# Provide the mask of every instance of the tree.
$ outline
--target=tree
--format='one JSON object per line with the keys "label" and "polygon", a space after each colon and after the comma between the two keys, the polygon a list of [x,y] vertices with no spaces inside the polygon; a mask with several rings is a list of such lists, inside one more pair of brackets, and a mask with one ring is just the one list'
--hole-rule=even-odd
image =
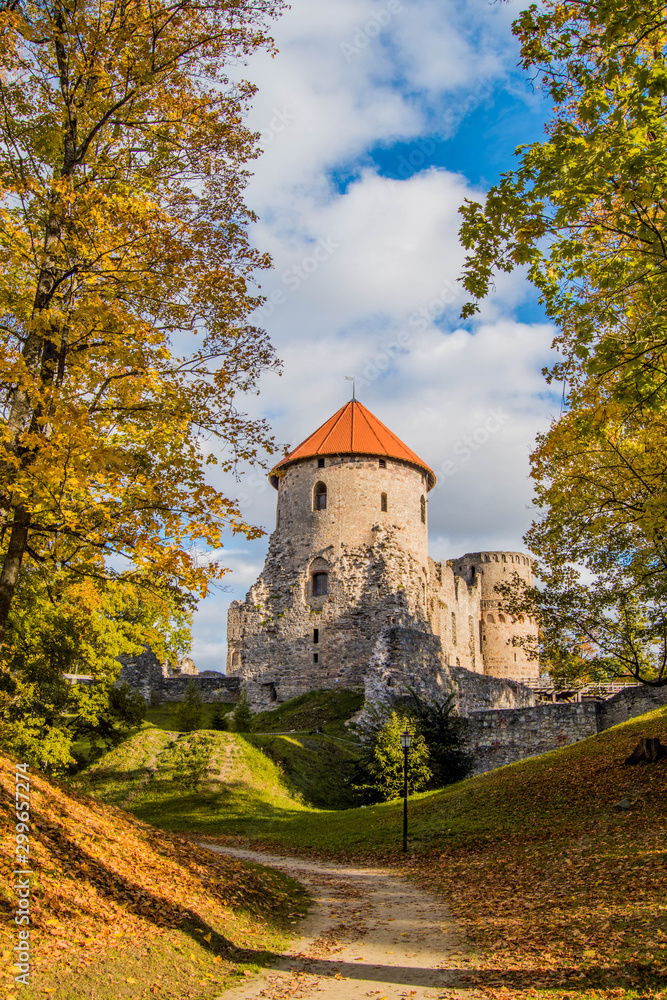
{"label": "tree", "polygon": [[240,733],[251,732],[253,725],[253,714],[250,708],[247,693],[243,689],[232,715],[233,730]]}
{"label": "tree", "polygon": [[229,728],[229,723],[226,714],[222,709],[222,708],[219,704],[214,707],[211,719],[211,728],[218,731],[227,731]]}
{"label": "tree", "polygon": [[363,742],[355,786],[359,791],[364,792],[374,801],[388,801],[402,796],[404,784],[404,753],[400,741],[401,732],[407,731],[413,734],[408,760],[408,793],[413,794],[426,788],[433,774],[429,766],[430,756],[424,737],[417,729],[417,722],[412,714],[390,710],[384,705],[378,711],[370,714],[370,718],[361,729]]}
{"label": "tree", "polygon": [[473,757],[465,748],[465,722],[455,714],[454,695],[450,695],[441,702],[422,699],[413,689],[409,689],[413,702],[412,709],[419,733],[425,741],[429,755],[429,764],[432,774],[429,786],[437,788],[462,780],[472,771]]}
{"label": "tree", "polygon": [[[213,562],[196,560],[195,542],[218,547],[223,526],[253,537],[260,532],[245,523],[235,501],[206,483],[205,466],[215,461],[228,470],[273,446],[266,425],[237,411],[236,395],[254,389],[259,375],[277,364],[265,334],[247,321],[261,299],[252,289],[255,272],[270,263],[249,242],[247,228],[253,217],[242,202],[246,162],[256,155],[255,138],[241,122],[254,88],[249,83],[230,84],[225,68],[269,42],[264,25],[282,8],[279,0],[197,3],[187,0],[146,4],[54,0],[40,5],[14,0],[0,9],[0,214],[0,382],[3,394],[0,497],[4,528],[0,585],[0,634],[5,633],[22,566],[46,565],[92,578],[117,579],[142,588],[168,585],[186,594],[205,595],[209,581],[224,572]],[[218,459],[207,443],[214,438],[222,444]]]}
{"label": "tree", "polygon": [[203,705],[202,697],[198,687],[195,682],[191,679],[187,685],[183,701],[179,703],[175,715],[175,720],[178,730],[182,732],[192,732],[201,728]]}
{"label": "tree", "polygon": [[[146,634],[154,636],[157,650],[170,649],[181,641],[183,621],[166,596],[152,592],[140,593],[117,582],[107,582],[48,573],[41,566],[25,569],[19,582],[5,637],[5,670],[0,673],[0,743],[4,749],[52,772],[61,772],[75,763],[71,753],[72,743],[84,734],[95,744],[111,745],[124,730],[136,724],[138,704],[112,688],[120,667],[117,657],[124,653],[135,653],[141,648]],[[85,683],[76,683],[78,675]]]}
{"label": "tree", "polygon": [[666,656],[667,481],[662,443],[667,422],[667,244],[664,233],[667,186],[667,102],[664,11],[657,3],[572,2],[564,6],[551,1],[524,11],[513,26],[522,43],[523,66],[536,72],[555,104],[546,140],[518,149],[519,166],[490,191],[485,206],[469,201],[463,209],[462,241],[471,250],[463,283],[475,299],[487,293],[495,273],[525,264],[550,317],[559,326],[556,342],[562,357],[547,375],[562,381],[566,413],[538,442],[532,461],[540,512],[525,540],[541,560],[537,571],[542,585],[515,605],[516,613],[532,609],[538,614],[544,647],[573,664],[579,657],[598,675],[628,674],[653,685],[667,683]]}

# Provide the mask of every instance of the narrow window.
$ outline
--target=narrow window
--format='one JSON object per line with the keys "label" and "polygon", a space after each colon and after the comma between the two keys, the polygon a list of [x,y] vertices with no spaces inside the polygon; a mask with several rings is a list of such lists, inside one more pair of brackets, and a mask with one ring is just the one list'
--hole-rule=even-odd
{"label": "narrow window", "polygon": [[379,460],[379,468],[386,468],[386,460],[381,458]]}
{"label": "narrow window", "polygon": [[325,466],[325,459],[323,458],[318,458],[318,468],[324,468]]}
{"label": "narrow window", "polygon": [[319,629],[314,627],[313,632],[313,643],[318,645],[319,641]]}
{"label": "narrow window", "polygon": [[514,656],[514,662],[518,661],[517,660],[517,655],[515,651]]}
{"label": "narrow window", "polygon": [[322,482],[318,482],[315,487],[314,492],[314,510],[325,510],[327,506],[327,486]]}
{"label": "narrow window", "polygon": [[424,496],[422,494],[420,503],[421,507],[421,519],[422,523],[426,524],[426,501]]}
{"label": "narrow window", "polygon": [[313,574],[313,597],[326,596],[328,592],[328,573],[324,572],[321,572]]}
{"label": "narrow window", "polygon": [[314,663],[318,663],[319,659],[319,655],[318,653],[314,653],[313,656],[313,661]]}
{"label": "narrow window", "polygon": [[456,616],[454,612],[452,612],[451,615],[452,642],[455,646],[457,643],[456,620]]}
{"label": "narrow window", "polygon": [[387,512],[388,507],[387,506],[387,494],[382,492],[381,497],[381,512]]}

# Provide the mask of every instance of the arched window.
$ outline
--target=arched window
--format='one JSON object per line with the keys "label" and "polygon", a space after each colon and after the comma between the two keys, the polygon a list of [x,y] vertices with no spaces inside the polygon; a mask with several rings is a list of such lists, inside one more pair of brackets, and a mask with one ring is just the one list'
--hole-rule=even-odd
{"label": "arched window", "polygon": [[486,619],[488,623],[495,623],[495,619],[493,614],[489,613],[488,615],[487,613],[487,619]]}
{"label": "arched window", "polygon": [[387,512],[388,507],[387,506],[387,494],[382,492],[381,497],[381,512]]}
{"label": "arched window", "polygon": [[424,495],[422,495],[420,503],[421,509],[421,519],[422,523],[426,524],[426,501]]}
{"label": "arched window", "polygon": [[322,482],[318,482],[314,489],[314,499],[313,510],[325,510],[327,506],[327,486]]}
{"label": "arched window", "polygon": [[326,596],[328,593],[328,572],[315,572],[312,577],[313,597],[317,597]]}
{"label": "arched window", "polygon": [[504,623],[507,621],[506,620],[505,616],[501,613],[500,614],[499,612],[498,619],[500,623]]}

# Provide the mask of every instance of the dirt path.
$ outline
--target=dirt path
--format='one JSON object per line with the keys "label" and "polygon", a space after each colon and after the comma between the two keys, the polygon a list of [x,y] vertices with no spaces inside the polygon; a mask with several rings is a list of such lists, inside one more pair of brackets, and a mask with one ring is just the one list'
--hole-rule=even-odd
{"label": "dirt path", "polygon": [[418,886],[389,869],[346,866],[202,844],[208,849],[230,854],[284,870],[308,887],[315,904],[300,928],[302,935],[272,968],[224,994],[224,1000],[378,1000],[470,1000],[479,995],[462,985],[461,978],[467,964],[456,929],[443,904]]}

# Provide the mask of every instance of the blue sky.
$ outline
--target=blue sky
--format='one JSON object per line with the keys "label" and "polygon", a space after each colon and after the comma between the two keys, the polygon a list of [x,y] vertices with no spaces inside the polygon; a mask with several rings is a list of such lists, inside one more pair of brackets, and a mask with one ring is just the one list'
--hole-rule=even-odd
{"label": "blue sky", "polygon": [[[513,168],[515,146],[540,139],[549,108],[518,67],[519,53],[510,25],[522,5],[466,0],[296,0],[275,27],[278,56],[256,55],[237,72],[260,86],[248,123],[262,134],[263,155],[255,164],[247,195],[259,218],[252,235],[257,245],[274,257],[273,272],[262,276],[262,292],[275,300],[256,317],[267,330],[284,365],[283,374],[264,377],[259,394],[244,401],[250,414],[269,416],[279,444],[297,445],[350,397],[349,374],[361,381],[357,397],[437,471],[439,483],[429,496],[430,554],[440,560],[483,548],[518,548],[532,517],[528,458],[535,437],[558,412],[560,399],[540,375],[550,356],[551,330],[523,274],[503,275],[476,318],[463,324],[458,316],[465,297],[458,282],[464,256],[458,241],[459,207],[465,197],[481,198],[502,172]],[[215,557],[230,570],[224,587],[202,602],[195,618],[192,656],[200,669],[224,669],[227,608],[231,600],[243,597],[261,569],[269,535],[254,543],[235,537]],[[215,484],[241,497],[246,518],[271,532],[275,517],[275,493],[260,470],[248,469],[239,481],[219,476]]]}

